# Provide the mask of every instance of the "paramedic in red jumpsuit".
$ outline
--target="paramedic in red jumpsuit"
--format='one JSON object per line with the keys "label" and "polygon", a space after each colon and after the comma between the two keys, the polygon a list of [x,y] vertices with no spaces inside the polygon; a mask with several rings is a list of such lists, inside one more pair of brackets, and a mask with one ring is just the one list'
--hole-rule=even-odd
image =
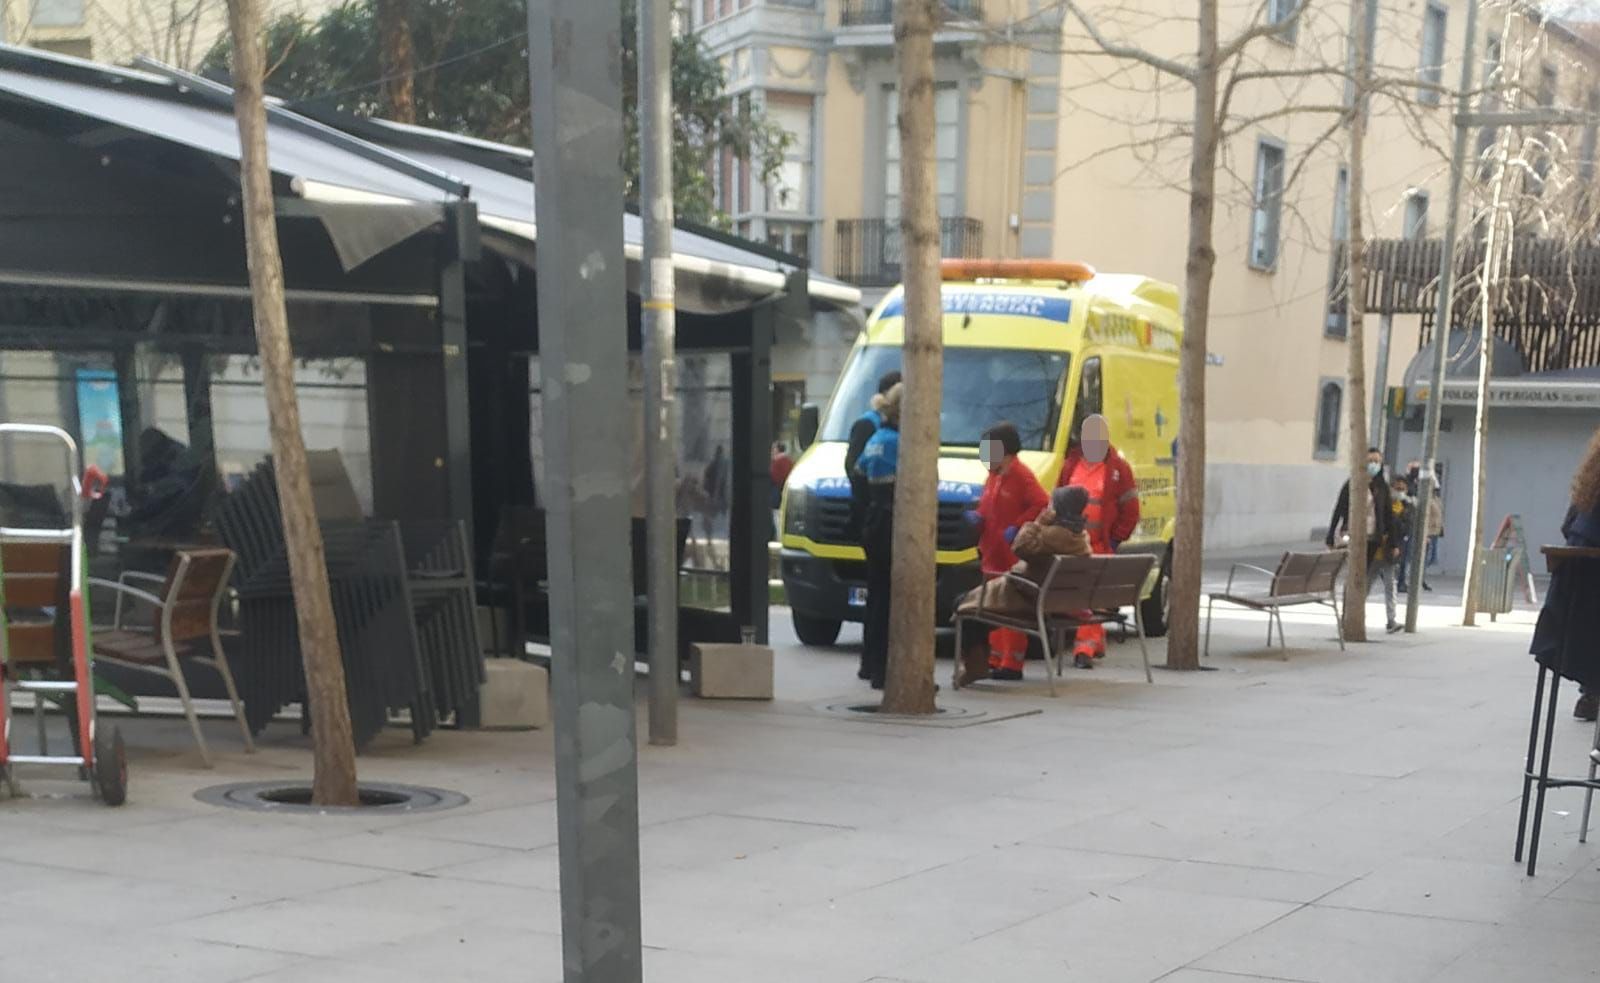
{"label": "paramedic in red jumpsuit", "polygon": [[[1082,486],[1089,492],[1089,502],[1085,510],[1086,530],[1093,553],[1100,555],[1112,554],[1133,535],[1140,521],[1140,504],[1134,475],[1128,463],[1110,443],[1108,423],[1102,415],[1094,414],[1085,419],[1060,473],[1057,487]],[[1105,655],[1105,631],[1103,625],[1090,625],[1077,629],[1073,662],[1080,668],[1092,668],[1091,660]]]}
{"label": "paramedic in red jumpsuit", "polygon": [[[1017,457],[1023,447],[1017,428],[1009,422],[1000,422],[981,435],[980,457],[990,472],[977,508],[975,521],[979,534],[979,552],[984,580],[1006,575],[1017,561],[1010,545],[1011,539],[1022,525],[1035,519],[1049,504],[1049,498],[1033,471]],[[993,678],[1021,680],[1027,646],[1027,636],[1013,629],[996,628],[988,635],[990,668]]]}

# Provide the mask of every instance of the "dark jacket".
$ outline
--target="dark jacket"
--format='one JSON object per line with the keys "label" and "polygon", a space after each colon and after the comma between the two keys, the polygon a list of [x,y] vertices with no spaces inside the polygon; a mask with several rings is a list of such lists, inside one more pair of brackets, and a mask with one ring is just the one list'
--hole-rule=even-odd
{"label": "dark jacket", "polygon": [[[1529,650],[1540,664],[1580,683],[1590,693],[1600,687],[1600,606],[1592,602],[1600,596],[1600,560],[1565,562],[1553,573]],[[1579,513],[1576,508],[1570,509],[1563,524],[1562,531],[1567,546],[1600,548],[1600,505],[1586,513]]]}
{"label": "dark jacket", "polygon": [[[1369,562],[1376,562],[1385,558],[1386,550],[1399,547],[1400,537],[1391,506],[1391,493],[1386,476],[1381,472],[1369,482],[1374,514],[1373,528],[1367,529]],[[1326,543],[1332,547],[1341,534],[1348,534],[1350,502],[1350,489],[1348,479],[1341,489],[1331,517]]]}
{"label": "dark jacket", "polygon": [[851,530],[855,538],[860,538],[868,503],[868,481],[857,472],[857,463],[868,442],[883,422],[882,416],[875,410],[869,410],[854,422],[850,431],[844,463],[845,473],[850,483],[852,503]]}

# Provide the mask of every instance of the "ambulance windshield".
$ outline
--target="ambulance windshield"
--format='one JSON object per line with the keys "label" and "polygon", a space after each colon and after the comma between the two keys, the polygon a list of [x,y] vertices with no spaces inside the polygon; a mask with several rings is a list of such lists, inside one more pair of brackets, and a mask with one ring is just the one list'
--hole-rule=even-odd
{"label": "ambulance windshield", "polygon": [[[977,447],[981,434],[995,423],[1006,419],[1018,427],[1025,450],[1051,451],[1058,428],[1063,381],[1070,359],[1066,352],[946,347],[943,358],[943,391],[941,407],[942,445]],[[869,408],[880,378],[887,372],[902,368],[902,351],[898,345],[868,345],[855,352],[842,375],[821,431],[821,440],[847,441],[852,424]]]}

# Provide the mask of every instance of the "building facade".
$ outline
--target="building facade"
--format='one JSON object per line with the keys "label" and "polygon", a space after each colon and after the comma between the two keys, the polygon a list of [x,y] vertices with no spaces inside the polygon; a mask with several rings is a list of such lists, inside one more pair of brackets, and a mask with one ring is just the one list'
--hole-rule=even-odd
{"label": "building facade", "polygon": [[[1334,259],[1350,210],[1341,112],[1352,96],[1345,66],[1348,7],[1278,0],[1264,5],[1224,5],[1223,38],[1273,19],[1289,23],[1281,35],[1256,38],[1230,66],[1229,111],[1223,123],[1214,235],[1216,255],[1208,346],[1208,543],[1221,548],[1320,539],[1348,461],[1348,331]],[[1081,22],[1038,0],[949,0],[936,43],[936,154],[944,255],[1076,259],[1106,271],[1144,273],[1182,286],[1187,259],[1188,174],[1193,93],[1186,82],[1102,54]],[[780,180],[764,188],[739,161],[724,157],[718,176],[721,203],[741,233],[805,256],[821,271],[862,286],[869,302],[900,279],[896,73],[890,0],[694,0],[690,23],[725,66],[732,91],[765,109],[794,139]],[[1367,237],[1437,237],[1443,228],[1450,121],[1464,38],[1465,0],[1380,0],[1368,30],[1380,91],[1370,101],[1363,212]],[[1525,8],[1484,7],[1476,53],[1540,104],[1600,108],[1595,52],[1574,32],[1539,22]],[[1193,59],[1194,25],[1162,3],[1088,3],[1082,7],[1103,36],[1182,63]],[[805,338],[782,339],[774,355],[774,378],[798,391],[786,398],[824,402],[855,334],[842,324]],[[1366,364],[1374,408],[1400,379],[1420,343],[1419,318],[1371,319],[1366,326]],[[1567,185],[1593,183],[1593,126],[1561,134]],[[1481,196],[1469,192],[1463,214],[1477,207]]]}

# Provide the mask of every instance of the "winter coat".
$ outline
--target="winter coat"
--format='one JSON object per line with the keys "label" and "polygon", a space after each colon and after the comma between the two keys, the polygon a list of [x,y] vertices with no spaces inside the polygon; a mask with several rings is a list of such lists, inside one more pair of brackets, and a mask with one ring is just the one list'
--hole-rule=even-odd
{"label": "winter coat", "polygon": [[[1056,524],[1054,514],[1046,508],[1036,520],[1022,525],[1010,547],[1019,559],[1009,571],[1041,584],[1050,571],[1056,556],[1088,556],[1092,553],[1087,535]],[[957,614],[974,615],[981,606],[985,611],[1021,618],[1031,617],[1035,610],[1035,597],[1002,576],[997,576],[964,596],[958,604]]]}
{"label": "winter coat", "polygon": [[1442,536],[1444,530],[1442,504],[1437,494],[1433,494],[1429,499],[1426,517],[1426,534],[1429,538]]}
{"label": "winter coat", "polygon": [[979,550],[982,572],[989,577],[1009,571],[1018,560],[1013,547],[1006,542],[1005,533],[1006,529],[1016,529],[1033,520],[1049,505],[1049,498],[1032,471],[1019,459],[1014,458],[1000,470],[989,475],[977,508],[980,517]]}
{"label": "winter coat", "polygon": [[1102,484],[1089,474],[1096,466],[1086,461],[1080,448],[1073,448],[1063,464],[1056,487],[1067,487],[1075,484],[1100,491],[1090,505],[1099,512],[1090,521],[1099,521],[1099,531],[1090,530],[1091,540],[1100,551],[1110,553],[1133,536],[1139,524],[1141,511],[1135,476],[1126,459],[1113,446],[1108,449],[1103,465],[1106,469]]}
{"label": "winter coat", "polygon": [[[1563,562],[1553,573],[1530,647],[1539,664],[1579,683],[1590,693],[1600,687],[1600,606],[1592,602],[1600,596],[1600,559]],[[1567,546],[1600,548],[1600,504],[1582,515],[1575,508],[1570,509],[1561,529]]]}
{"label": "winter coat", "polygon": [[[1391,504],[1391,492],[1386,477],[1381,472],[1369,482],[1371,510],[1367,530],[1369,563],[1385,562],[1388,558],[1387,551],[1398,546],[1400,541]],[[1339,493],[1331,519],[1326,542],[1331,548],[1339,536],[1348,534],[1350,509],[1350,488],[1347,480]]]}

